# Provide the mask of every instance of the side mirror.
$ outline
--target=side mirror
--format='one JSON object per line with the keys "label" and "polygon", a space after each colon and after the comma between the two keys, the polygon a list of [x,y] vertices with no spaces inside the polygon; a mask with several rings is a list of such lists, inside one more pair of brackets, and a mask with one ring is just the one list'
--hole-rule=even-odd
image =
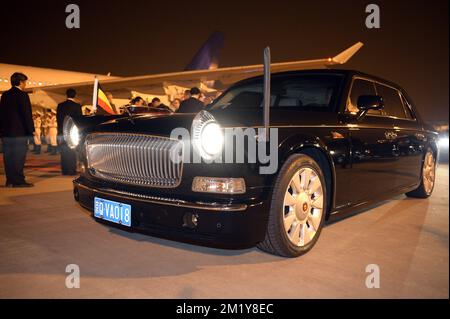
{"label": "side mirror", "polygon": [[361,95],[360,97],[359,95],[357,102],[357,106],[359,110],[358,115],[358,120],[362,118],[366,115],[369,110],[382,110],[384,107],[384,101],[382,97],[381,96],[373,95]]}

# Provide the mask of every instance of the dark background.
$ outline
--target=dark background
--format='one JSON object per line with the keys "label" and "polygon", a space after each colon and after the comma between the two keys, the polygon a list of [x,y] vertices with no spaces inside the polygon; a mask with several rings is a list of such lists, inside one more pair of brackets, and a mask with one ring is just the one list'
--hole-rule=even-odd
{"label": "dark background", "polygon": [[[448,96],[449,77],[448,16],[448,0],[418,1],[360,1],[354,0],[278,1],[184,1],[179,3],[172,1],[27,1],[3,2],[0,6],[0,62],[79,71],[126,76],[178,71],[183,69],[201,45],[213,31],[218,30],[225,34],[225,43],[219,66],[235,66],[262,63],[262,49],[270,44],[273,62],[288,61],[332,56],[358,41],[362,41],[366,46],[344,67],[361,70],[397,82],[408,91],[426,120],[448,122],[449,101]],[[381,29],[366,29],[365,24],[365,6],[370,3],[378,4],[381,9]],[[67,29],[65,25],[65,6],[70,3],[79,4],[81,13],[81,29]]]}

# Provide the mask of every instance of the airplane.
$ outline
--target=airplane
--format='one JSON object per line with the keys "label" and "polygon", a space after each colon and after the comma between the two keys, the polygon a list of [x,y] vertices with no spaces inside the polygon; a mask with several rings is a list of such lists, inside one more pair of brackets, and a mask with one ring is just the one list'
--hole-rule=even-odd
{"label": "airplane", "polygon": [[[112,92],[115,97],[129,96],[130,92],[137,92],[154,96],[160,96],[167,100],[179,93],[180,88],[188,88],[193,86],[197,86],[206,91],[213,91],[217,88],[222,90],[233,83],[243,79],[263,74],[263,64],[258,64],[254,65],[217,68],[210,68],[203,70],[188,70],[177,72],[117,78],[112,78],[100,80],[103,89]],[[318,69],[345,64],[364,44],[360,42],[356,43],[333,57],[318,59],[276,63],[271,63],[271,72],[279,72],[304,69]],[[50,95],[57,94],[63,97],[65,90],[70,87],[76,89],[78,98],[82,100],[82,104],[92,104],[93,78],[90,80],[78,83],[65,84],[42,87],[37,89],[33,88],[27,89],[34,94],[45,94]],[[208,86],[209,83],[214,83],[215,89]]]}
{"label": "airplane", "polygon": [[[21,72],[27,75],[28,79],[27,84],[27,88],[37,88],[65,84],[82,82],[92,80],[95,74],[47,68],[10,64],[6,64],[0,63],[0,91],[6,91],[11,87],[10,83],[10,76],[15,72]],[[96,75],[100,80],[107,79],[120,78],[107,75]]]}
{"label": "airplane", "polygon": [[[65,100],[65,89],[49,90],[54,87],[65,88],[74,87],[76,84],[90,82],[91,84],[95,76],[103,85],[103,80],[110,79],[122,79],[124,77],[107,75],[98,75],[96,74],[30,66],[0,63],[0,94],[11,88],[10,77],[14,72],[21,72],[27,75],[28,79],[27,84],[27,91],[30,92],[30,99],[33,107],[49,109],[56,109],[57,104]],[[223,46],[224,38],[223,33],[216,31],[211,34],[186,67],[186,70],[194,70],[213,69],[217,68],[221,50]],[[128,90],[122,90],[121,94],[113,101],[118,105],[128,103],[130,97],[140,95],[145,98],[150,98],[149,92],[141,92],[132,89]],[[160,89],[153,92],[152,97],[160,95],[164,98],[166,97],[165,93]],[[169,85],[166,90],[184,91],[187,87],[175,88]],[[85,96],[79,93],[78,98],[81,102],[85,102]]]}

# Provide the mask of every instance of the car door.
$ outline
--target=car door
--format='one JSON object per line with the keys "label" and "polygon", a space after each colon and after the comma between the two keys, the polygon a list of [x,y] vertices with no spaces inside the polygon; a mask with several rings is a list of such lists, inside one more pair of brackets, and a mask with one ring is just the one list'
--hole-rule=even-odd
{"label": "car door", "polygon": [[395,184],[398,190],[417,184],[420,178],[421,167],[423,150],[426,139],[408,101],[399,90],[387,84],[381,83],[376,83],[376,87],[378,95],[382,96],[385,104],[385,106],[382,112],[384,116],[389,117],[393,122],[393,127],[392,136],[397,155],[397,161],[395,167],[393,167],[393,174],[395,174]]}
{"label": "car door", "polygon": [[355,77],[352,81],[350,92],[347,99],[347,106],[346,111],[349,116],[347,125],[350,141],[350,148],[351,168],[347,174],[351,184],[346,195],[349,204],[354,204],[370,200],[379,195],[387,193],[395,188],[396,183],[394,171],[396,167],[399,155],[395,145],[395,133],[392,119],[384,116],[380,111],[369,111],[367,115],[360,120],[356,120],[357,108],[356,104],[359,96],[364,95],[376,95],[376,90],[375,83],[369,79]]}

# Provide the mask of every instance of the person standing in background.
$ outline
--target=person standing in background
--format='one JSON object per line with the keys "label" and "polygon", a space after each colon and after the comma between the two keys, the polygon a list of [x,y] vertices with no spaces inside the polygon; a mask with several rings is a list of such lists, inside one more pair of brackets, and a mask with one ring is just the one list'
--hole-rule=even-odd
{"label": "person standing in background", "polygon": [[39,111],[37,111],[34,116],[34,125],[35,129],[34,140],[35,150],[34,148],[34,153],[38,155],[41,153],[41,133],[42,117],[41,119],[42,113]]}
{"label": "person standing in background", "polygon": [[56,116],[57,120],[58,134],[61,138],[59,138],[60,149],[61,155],[61,169],[63,175],[77,175],[77,156],[75,150],[71,149],[66,143],[62,137],[63,135],[63,127],[64,121],[67,116],[74,117],[78,116],[82,116],[82,109],[80,104],[75,101],[76,91],[70,87],[66,92],[67,100],[61,103],[57,107],[57,111]]}
{"label": "person standing in background", "polygon": [[57,155],[58,147],[57,138],[58,134],[56,112],[57,111],[51,110],[48,125],[49,135],[51,150],[50,155]]}
{"label": "person standing in background", "polygon": [[199,100],[201,93],[201,92],[198,87],[193,87],[190,91],[190,98],[187,99],[181,102],[181,104],[177,112],[180,113],[196,113],[200,111],[204,108],[204,104]]}
{"label": "person standing in background", "polygon": [[152,100],[150,105],[149,106],[157,109],[166,110],[172,112],[171,108],[163,103],[161,101],[158,97],[154,97]]}
{"label": "person standing in background", "polygon": [[43,119],[43,123],[42,124],[44,140],[47,147],[46,153],[50,153],[51,151],[50,139],[49,130],[50,116],[51,110],[49,109],[48,108],[45,112]]}
{"label": "person standing in background", "polygon": [[2,94],[0,101],[0,130],[2,137],[3,150],[4,154],[3,157],[6,176],[6,187],[32,187],[34,185],[25,181],[24,168],[28,147],[27,143],[28,139],[34,135],[35,128],[33,123],[31,103],[28,94],[24,90],[28,79],[25,74],[16,72],[12,74],[10,79],[12,87],[11,89]]}
{"label": "person standing in background", "polygon": [[154,97],[149,105],[149,107],[157,108],[161,106],[162,104],[161,100],[157,97]]}
{"label": "person standing in background", "polygon": [[176,98],[171,102],[170,106],[170,110],[171,108],[172,112],[176,112],[179,108],[181,103],[181,100],[178,98]]}
{"label": "person standing in background", "polygon": [[89,116],[93,115],[93,113],[91,109],[92,108],[90,108],[86,106],[85,108],[84,106],[84,111],[82,107],[82,115]]}
{"label": "person standing in background", "polygon": [[202,102],[203,102],[204,105],[207,106],[213,102],[213,98],[209,96],[205,96],[205,97]]}
{"label": "person standing in background", "polygon": [[130,101],[131,106],[146,106],[145,102],[143,98],[139,96],[138,96],[134,98]]}
{"label": "person standing in background", "polygon": [[182,101],[189,99],[191,97],[191,93],[190,90],[185,90],[181,99],[182,99]]}
{"label": "person standing in background", "polygon": [[113,96],[111,92],[106,92],[105,94],[109,102],[112,109],[115,113],[115,114],[119,114],[119,110],[117,109],[115,104],[113,102]]}

